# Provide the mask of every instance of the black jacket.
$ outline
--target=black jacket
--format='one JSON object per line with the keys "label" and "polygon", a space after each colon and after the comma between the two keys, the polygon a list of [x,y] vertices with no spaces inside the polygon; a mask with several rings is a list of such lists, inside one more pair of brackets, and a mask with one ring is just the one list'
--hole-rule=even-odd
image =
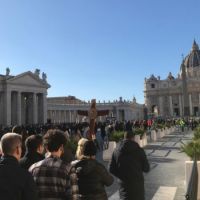
{"label": "black jacket", "polygon": [[19,163],[21,167],[28,170],[31,165],[39,161],[44,159],[45,157],[42,155],[36,152],[26,152],[24,156],[20,159]]}
{"label": "black jacket", "polygon": [[120,192],[120,198],[124,200],[144,200],[144,181],[143,172],[147,172],[151,169],[150,168],[147,158],[144,151],[136,142],[129,140],[122,140],[118,145],[116,149],[114,150],[109,168],[110,172],[114,175],[119,178],[120,189],[119,194]]}
{"label": "black jacket", "polygon": [[78,179],[79,192],[82,196],[81,199],[88,200],[108,200],[105,190],[104,186],[109,186],[113,183],[114,179],[108,172],[104,166],[100,163],[95,160],[91,159],[84,159],[82,160],[77,162],[75,165],[76,170]]}
{"label": "black jacket", "polygon": [[36,186],[31,175],[27,170],[23,169],[20,167],[16,158],[12,156],[2,156],[0,160],[0,199],[5,200],[36,200],[37,198]]}

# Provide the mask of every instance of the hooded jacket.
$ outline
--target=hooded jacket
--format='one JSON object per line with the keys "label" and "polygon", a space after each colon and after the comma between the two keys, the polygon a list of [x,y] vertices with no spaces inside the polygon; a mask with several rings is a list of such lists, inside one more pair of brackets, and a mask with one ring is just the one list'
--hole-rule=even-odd
{"label": "hooded jacket", "polygon": [[78,179],[79,192],[81,197],[79,198],[86,200],[106,200],[108,199],[105,190],[104,186],[109,186],[113,183],[114,179],[113,178],[102,164],[93,159],[85,159],[78,161],[75,165],[75,167]]}

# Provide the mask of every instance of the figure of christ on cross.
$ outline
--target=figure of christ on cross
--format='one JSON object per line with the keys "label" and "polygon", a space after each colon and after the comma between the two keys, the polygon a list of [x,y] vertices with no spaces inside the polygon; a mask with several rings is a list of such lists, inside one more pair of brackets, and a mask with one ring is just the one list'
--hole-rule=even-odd
{"label": "figure of christ on cross", "polygon": [[96,107],[96,99],[92,99],[91,102],[91,106],[89,111],[78,110],[77,113],[80,115],[88,116],[90,120],[89,131],[90,138],[88,139],[95,139],[95,125],[96,119],[98,116],[102,116],[107,115],[109,114],[109,110],[97,110]]}

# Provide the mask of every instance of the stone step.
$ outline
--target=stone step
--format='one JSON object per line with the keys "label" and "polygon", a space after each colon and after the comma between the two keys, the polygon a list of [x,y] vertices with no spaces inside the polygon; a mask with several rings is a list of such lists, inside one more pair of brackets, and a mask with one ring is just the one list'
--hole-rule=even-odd
{"label": "stone step", "polygon": [[[159,188],[154,195],[152,199],[153,200],[174,200],[175,195],[176,193],[177,187],[172,187],[160,186]],[[110,197],[109,196],[109,200],[119,200],[119,193],[118,191],[115,193]]]}
{"label": "stone step", "polygon": [[176,193],[177,187],[170,187],[163,186],[159,187],[159,188],[153,197],[152,200],[174,200],[174,199]]}

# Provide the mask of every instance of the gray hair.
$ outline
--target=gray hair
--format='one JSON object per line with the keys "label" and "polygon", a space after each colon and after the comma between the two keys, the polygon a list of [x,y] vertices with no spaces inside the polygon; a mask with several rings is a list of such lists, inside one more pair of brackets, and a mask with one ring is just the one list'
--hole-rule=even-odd
{"label": "gray hair", "polygon": [[22,139],[21,135],[14,133],[6,133],[6,134],[2,136],[1,141],[1,149],[3,154],[6,155],[13,155],[13,152],[14,154],[16,148],[18,147],[16,146],[22,145]]}

